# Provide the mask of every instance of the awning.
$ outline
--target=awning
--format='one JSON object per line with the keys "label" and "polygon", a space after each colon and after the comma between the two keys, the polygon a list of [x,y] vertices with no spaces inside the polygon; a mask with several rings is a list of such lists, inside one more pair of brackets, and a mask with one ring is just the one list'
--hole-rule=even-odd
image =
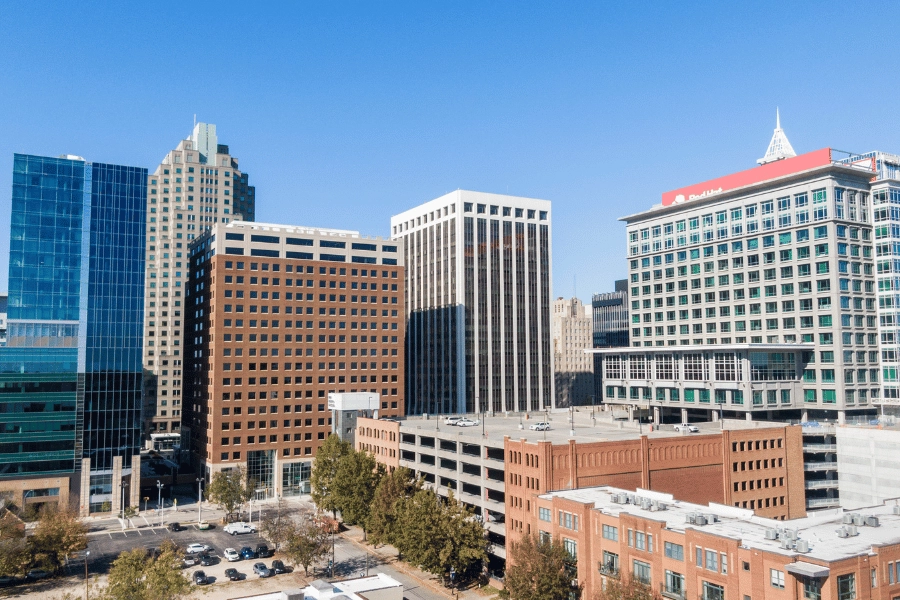
{"label": "awning", "polygon": [[821,578],[828,577],[830,573],[830,569],[827,567],[802,561],[787,564],[785,568],[791,574],[813,578]]}

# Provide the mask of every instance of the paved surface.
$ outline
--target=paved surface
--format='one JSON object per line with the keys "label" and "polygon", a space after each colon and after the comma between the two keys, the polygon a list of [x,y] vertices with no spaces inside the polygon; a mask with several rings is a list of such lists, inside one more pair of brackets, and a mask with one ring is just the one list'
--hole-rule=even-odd
{"label": "paved surface", "polygon": [[[273,559],[287,560],[278,553],[267,559],[245,560],[229,563],[223,557],[224,548],[231,547],[239,551],[242,546],[256,547],[257,543],[269,543],[259,534],[228,535],[219,524],[204,532],[196,528],[197,508],[179,500],[180,509],[167,508],[164,525],[176,520],[185,527],[184,531],[172,532],[159,524],[160,520],[154,510],[134,518],[130,528],[123,530],[119,519],[89,519],[88,569],[92,585],[105,585],[105,577],[113,560],[123,551],[135,548],[158,548],[163,540],[170,539],[182,548],[196,542],[211,546],[218,562],[210,566],[184,569],[187,575],[202,569],[214,582],[210,585],[198,588],[192,597],[207,600],[223,600],[305,586],[315,578],[331,579],[326,559],[306,576],[301,567],[293,572],[262,579],[253,573],[252,567],[255,562],[263,562],[270,567]],[[361,542],[362,532],[354,527],[335,538],[334,547],[335,566],[334,579],[347,579],[365,575],[368,566],[369,573],[384,572],[404,584],[404,598],[410,600],[442,600],[452,596],[435,578],[397,560],[396,550],[388,546],[375,549]],[[57,579],[0,589],[0,598],[62,599],[66,592],[79,599],[84,597],[84,561],[74,561],[63,576]],[[218,523],[223,513],[214,508],[207,509],[204,502],[203,519]],[[224,570],[231,566],[244,575],[242,581],[230,582],[224,576]],[[290,509],[311,506],[307,496],[287,501]],[[485,598],[475,591],[461,593],[462,598]],[[258,506],[255,502],[253,523],[259,523]],[[263,514],[272,508],[272,503],[263,502]]]}

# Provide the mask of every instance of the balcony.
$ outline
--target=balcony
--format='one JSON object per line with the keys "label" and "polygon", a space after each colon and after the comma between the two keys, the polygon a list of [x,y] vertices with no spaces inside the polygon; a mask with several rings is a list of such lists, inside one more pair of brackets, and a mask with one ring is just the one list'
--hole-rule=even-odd
{"label": "balcony", "polygon": [[808,463],[804,464],[804,471],[808,472],[812,472],[832,470],[837,470],[837,464],[836,460],[831,462],[822,462]]}
{"label": "balcony", "polygon": [[838,480],[813,480],[811,481],[805,481],[805,489],[809,490],[828,489],[838,488]]}
{"label": "balcony", "polygon": [[611,564],[600,564],[599,571],[601,575],[617,578],[619,577],[619,570],[618,565],[609,563]]}
{"label": "balcony", "polygon": [[681,589],[667,586],[663,581],[660,585],[660,594],[664,597],[669,598],[675,600],[686,600],[686,595],[684,590],[682,587]]}
{"label": "balcony", "polygon": [[828,508],[835,507],[839,506],[840,502],[839,498],[819,498],[815,499],[807,499],[806,504],[807,509],[818,508]]}

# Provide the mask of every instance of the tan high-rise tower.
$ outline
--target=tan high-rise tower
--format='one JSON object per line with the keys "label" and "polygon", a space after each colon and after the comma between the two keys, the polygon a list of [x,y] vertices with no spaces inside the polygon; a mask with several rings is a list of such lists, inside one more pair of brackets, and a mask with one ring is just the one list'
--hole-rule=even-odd
{"label": "tan high-rise tower", "polygon": [[559,298],[552,303],[551,332],[553,343],[556,398],[556,407],[563,407],[590,404],[593,393],[593,357],[584,351],[592,347],[592,325],[591,306],[586,306],[577,298],[565,299]]}
{"label": "tan high-rise tower", "polygon": [[145,316],[144,353],[145,385],[144,430],[158,450],[179,444],[182,410],[183,324],[186,318],[184,300],[188,276],[188,244],[216,223],[228,223],[235,220],[251,221],[255,219],[255,189],[248,184],[248,175],[238,169],[238,159],[230,155],[228,146],[218,143],[215,124],[197,123],[190,136],[179,143],[148,178],[147,204],[147,277],[145,289]]}

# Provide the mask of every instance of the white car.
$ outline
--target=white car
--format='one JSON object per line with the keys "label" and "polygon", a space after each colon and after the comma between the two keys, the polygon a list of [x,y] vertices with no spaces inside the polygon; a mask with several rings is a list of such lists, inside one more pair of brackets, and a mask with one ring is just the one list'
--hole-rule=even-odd
{"label": "white car", "polygon": [[457,416],[447,416],[444,421],[446,425],[457,425],[458,423],[461,419],[461,417]]}
{"label": "white car", "polygon": [[207,552],[213,549],[209,546],[201,543],[194,543],[187,546],[185,550],[186,554],[197,554]]}
{"label": "white car", "polygon": [[252,533],[256,532],[256,526],[247,523],[241,522],[237,522],[228,524],[224,528],[224,532],[233,535],[241,534]]}
{"label": "white car", "polygon": [[699,428],[693,425],[686,423],[682,423],[680,424],[676,424],[674,427],[675,430],[681,432],[685,432],[695,433],[699,432]]}
{"label": "white car", "polygon": [[461,427],[470,427],[477,426],[480,422],[477,420],[473,420],[466,418],[461,418],[456,422],[456,426]]}
{"label": "white car", "polygon": [[547,422],[539,422],[531,425],[528,429],[535,431],[546,431],[550,430],[550,424]]}
{"label": "white car", "polygon": [[226,548],[224,551],[224,556],[228,562],[235,562],[241,560],[239,553],[233,548]]}

